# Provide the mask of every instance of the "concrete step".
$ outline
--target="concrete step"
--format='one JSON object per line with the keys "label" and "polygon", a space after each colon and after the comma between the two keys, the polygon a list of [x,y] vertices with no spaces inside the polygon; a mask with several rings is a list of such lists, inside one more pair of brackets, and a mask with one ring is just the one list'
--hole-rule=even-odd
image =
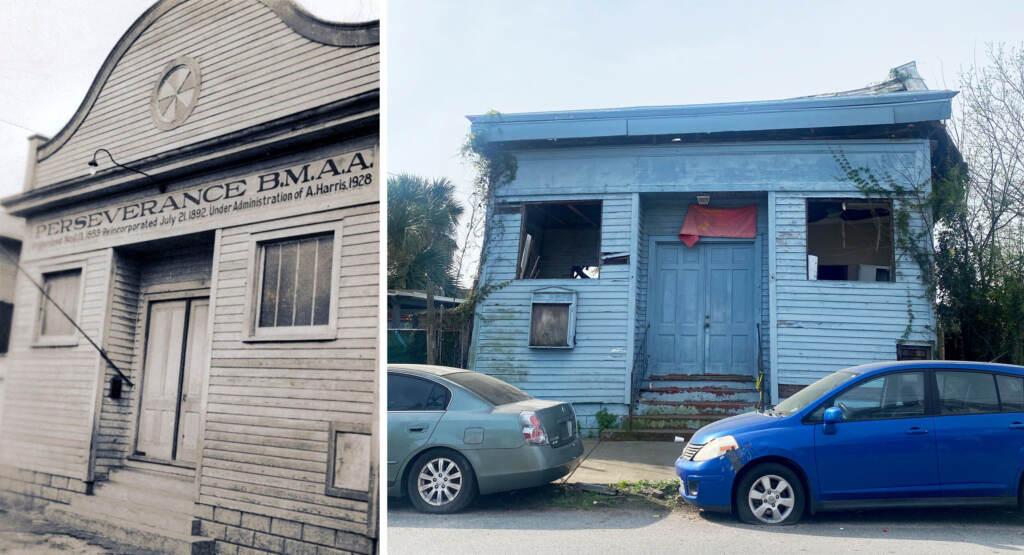
{"label": "concrete step", "polygon": [[647,399],[640,398],[637,413],[642,414],[662,414],[708,416],[712,415],[719,416],[730,416],[756,410],[756,401],[707,401]]}
{"label": "concrete step", "polygon": [[102,497],[96,495],[88,496],[80,496],[73,499],[71,506],[88,514],[94,514],[116,520],[127,525],[139,525],[164,531],[173,534],[191,534],[193,515],[191,499],[184,503],[180,498],[161,497],[152,492],[142,491],[140,497],[149,492],[148,498],[143,502],[121,498],[110,494]]}
{"label": "concrete step", "polygon": [[723,415],[651,414],[640,414],[624,419],[620,428],[626,430],[691,430],[695,431],[707,425],[727,417]]}
{"label": "concrete step", "polygon": [[749,374],[716,374],[700,373],[673,372],[650,375],[644,381],[671,381],[698,382],[721,383],[725,382],[730,383],[755,383],[756,379],[753,372]]}
{"label": "concrete step", "polygon": [[696,431],[691,429],[636,429],[632,430],[608,429],[602,432],[601,437],[603,440],[614,441],[661,441],[670,442],[674,441],[676,437],[683,437],[688,441]]}
{"label": "concrete step", "polygon": [[47,505],[46,517],[70,528],[93,533],[121,543],[138,547],[140,553],[166,553],[178,555],[214,555],[216,551],[215,541],[211,538],[171,532],[163,529],[132,522],[93,512],[88,508],[76,505],[54,504]]}
{"label": "concrete step", "polygon": [[194,478],[168,474],[153,473],[145,470],[127,469],[112,471],[105,482],[97,485],[97,490],[113,485],[128,487],[138,490],[151,490],[164,494],[191,498],[194,492]]}
{"label": "concrete step", "polygon": [[[756,403],[759,397],[759,392],[752,388],[740,387],[723,387],[719,385],[683,386],[672,385],[667,387],[660,382],[649,382],[639,392],[640,400],[696,401],[703,402],[732,401]],[[685,384],[687,382],[677,382]]]}
{"label": "concrete step", "polygon": [[159,506],[167,511],[186,515],[191,520],[194,504],[192,496],[194,485],[190,482],[185,482],[170,488],[162,484],[141,485],[133,481],[125,482],[123,474],[117,477],[116,472],[108,481],[95,485],[93,498],[99,501],[106,501],[116,504],[132,504],[144,507],[152,506],[155,500],[159,500]]}
{"label": "concrete step", "polygon": [[168,464],[163,464],[133,459],[126,459],[124,462],[124,468],[147,471],[151,473],[163,475],[173,475],[193,479],[195,475],[195,468],[179,466]]}

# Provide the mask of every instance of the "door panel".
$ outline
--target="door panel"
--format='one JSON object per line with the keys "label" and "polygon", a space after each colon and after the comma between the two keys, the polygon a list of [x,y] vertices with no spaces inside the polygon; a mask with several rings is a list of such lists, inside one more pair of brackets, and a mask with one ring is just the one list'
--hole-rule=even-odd
{"label": "door panel", "polygon": [[147,340],[143,373],[143,385],[136,451],[149,457],[170,460],[173,456],[184,333],[187,301],[165,301],[151,303],[147,329]]}
{"label": "door panel", "polygon": [[691,248],[677,243],[659,243],[655,245],[654,259],[655,265],[649,298],[651,317],[650,344],[652,373],[723,373],[752,374],[756,369],[756,323],[759,313],[756,292],[753,242],[700,244]]}
{"label": "door panel", "polygon": [[708,313],[706,372],[718,374],[725,373],[752,374],[756,369],[755,307],[756,303],[753,277],[754,257],[753,243],[727,244],[705,244],[708,292]]}
{"label": "door panel", "polygon": [[656,249],[656,272],[655,289],[650,296],[653,305],[652,346],[652,358],[653,372],[700,372],[704,363],[703,328],[704,298],[699,249],[688,249],[672,244],[657,244]]}
{"label": "door panel", "polygon": [[202,385],[208,372],[209,357],[208,330],[209,303],[207,299],[191,301],[188,322],[188,332],[186,336],[186,356],[183,376],[178,428],[178,442],[175,458],[180,461],[193,462],[197,461],[202,389]]}

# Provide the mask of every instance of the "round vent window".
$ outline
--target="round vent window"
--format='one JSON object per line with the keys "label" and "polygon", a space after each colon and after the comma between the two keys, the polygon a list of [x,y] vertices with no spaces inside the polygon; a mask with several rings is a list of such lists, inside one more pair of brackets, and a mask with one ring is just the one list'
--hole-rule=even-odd
{"label": "round vent window", "polygon": [[164,130],[174,129],[182,124],[189,116],[198,102],[201,84],[201,76],[198,64],[191,57],[181,56],[166,65],[156,83],[152,94],[151,105],[152,116],[157,127]]}

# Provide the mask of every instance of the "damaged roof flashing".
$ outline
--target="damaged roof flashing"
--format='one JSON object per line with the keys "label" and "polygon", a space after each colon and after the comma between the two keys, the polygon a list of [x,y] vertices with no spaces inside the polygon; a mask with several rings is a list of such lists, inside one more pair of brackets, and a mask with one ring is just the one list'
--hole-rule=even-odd
{"label": "damaged roof flashing", "polygon": [[859,89],[780,100],[688,105],[502,114],[496,112],[468,117],[472,124],[472,132],[486,142],[497,143],[517,141],[552,141],[574,139],[720,133],[906,124],[945,120],[951,116],[951,100],[958,92],[947,90],[928,90],[917,70],[915,61],[892,69],[885,81]]}

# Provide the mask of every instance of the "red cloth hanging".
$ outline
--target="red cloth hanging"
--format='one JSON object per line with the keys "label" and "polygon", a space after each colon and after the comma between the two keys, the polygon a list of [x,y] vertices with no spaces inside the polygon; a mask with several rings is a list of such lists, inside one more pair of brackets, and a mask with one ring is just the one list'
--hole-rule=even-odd
{"label": "red cloth hanging", "polygon": [[679,234],[679,239],[689,247],[695,246],[701,236],[710,237],[743,238],[754,238],[756,234],[757,207],[753,205],[735,208],[712,208],[692,203],[688,208],[684,222]]}

